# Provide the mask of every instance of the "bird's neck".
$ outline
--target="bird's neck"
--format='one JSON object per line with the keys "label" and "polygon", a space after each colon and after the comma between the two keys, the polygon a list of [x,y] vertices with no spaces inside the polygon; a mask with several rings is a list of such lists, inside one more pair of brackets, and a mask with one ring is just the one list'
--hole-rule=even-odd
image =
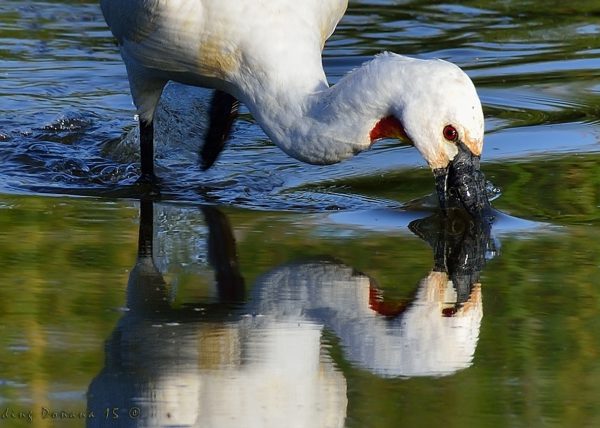
{"label": "bird's neck", "polygon": [[338,162],[370,147],[374,140],[381,138],[402,136],[403,132],[401,124],[390,115],[391,106],[393,95],[387,92],[381,81],[373,78],[373,65],[369,64],[355,69],[331,88],[327,83],[320,64],[314,73],[289,73],[286,79],[266,79],[262,81],[253,75],[254,81],[242,88],[238,96],[248,107],[257,121],[273,142],[289,155],[302,161],[314,164],[329,164]]}

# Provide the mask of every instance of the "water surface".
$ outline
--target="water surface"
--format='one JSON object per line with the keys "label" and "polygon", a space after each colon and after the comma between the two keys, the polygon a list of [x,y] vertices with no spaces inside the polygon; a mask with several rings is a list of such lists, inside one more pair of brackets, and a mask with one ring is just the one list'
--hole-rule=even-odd
{"label": "water surface", "polygon": [[169,87],[161,109],[174,119],[194,118],[181,133],[161,139],[157,148],[158,170],[163,181],[160,201],[137,201],[132,185],[139,174],[134,146],[122,142],[136,129],[124,67],[95,1],[3,1],[0,5],[0,418],[5,426],[48,426],[344,426],[351,427],[448,426],[595,426],[599,424],[600,346],[599,237],[598,226],[600,201],[598,95],[600,84],[599,6],[594,2],[467,2],[460,6],[423,1],[354,1],[325,50],[324,64],[331,83],[382,50],[457,62],[474,79],[484,106],[487,127],[482,169],[499,192],[494,205],[500,212],[491,230],[472,230],[459,220],[446,224],[420,202],[433,193],[432,176],[415,150],[387,140],[349,161],[330,167],[307,166],[289,158],[272,145],[245,109],[235,126],[233,138],[214,168],[204,174],[197,166],[195,146],[203,131],[207,92],[178,86]]}

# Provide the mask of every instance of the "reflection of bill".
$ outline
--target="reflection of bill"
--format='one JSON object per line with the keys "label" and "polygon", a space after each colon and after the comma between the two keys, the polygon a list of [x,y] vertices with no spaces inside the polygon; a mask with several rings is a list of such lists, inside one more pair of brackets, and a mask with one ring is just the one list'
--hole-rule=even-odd
{"label": "reflection of bill", "polygon": [[[451,374],[471,364],[477,342],[482,315],[481,293],[478,281],[480,267],[464,260],[478,260],[473,249],[457,250],[456,239],[444,238],[446,245],[437,237],[430,239],[436,258],[435,268],[419,285],[411,301],[398,304],[387,302],[373,280],[340,262],[329,260],[313,260],[282,265],[260,277],[254,285],[251,302],[244,303],[244,281],[239,271],[233,235],[226,217],[214,208],[203,209],[209,229],[208,258],[215,270],[221,303],[203,306],[201,310],[192,306],[171,307],[168,287],[152,260],[152,205],[145,201],[141,210],[139,256],[128,283],[127,311],[107,342],[105,368],[91,383],[88,393],[88,409],[102,408],[139,409],[139,415],[134,419],[125,414],[111,422],[111,426],[278,427],[340,427],[344,425],[346,412],[346,381],[321,344],[323,328],[333,331],[340,339],[345,357],[357,365],[380,376],[437,376]],[[103,420],[88,420],[88,426],[102,426]],[[425,228],[421,227],[418,233],[423,238]]]}

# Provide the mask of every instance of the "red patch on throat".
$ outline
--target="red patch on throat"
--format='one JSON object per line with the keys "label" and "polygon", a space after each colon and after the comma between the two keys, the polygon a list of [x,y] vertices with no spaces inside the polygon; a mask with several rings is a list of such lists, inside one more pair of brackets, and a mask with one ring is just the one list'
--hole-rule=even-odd
{"label": "red patch on throat", "polygon": [[376,287],[371,283],[369,290],[369,308],[381,315],[386,317],[393,318],[397,316],[406,310],[409,304],[401,301],[385,301],[383,297],[383,293]]}
{"label": "red patch on throat", "polygon": [[390,138],[407,139],[406,133],[400,121],[393,116],[387,116],[378,121],[374,128],[370,132],[370,138],[372,143],[379,139],[386,138]]}

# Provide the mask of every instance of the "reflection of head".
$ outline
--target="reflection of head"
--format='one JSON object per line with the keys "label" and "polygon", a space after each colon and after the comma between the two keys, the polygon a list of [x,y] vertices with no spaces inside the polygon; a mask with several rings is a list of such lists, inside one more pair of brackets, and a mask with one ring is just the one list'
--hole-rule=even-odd
{"label": "reflection of head", "polygon": [[358,358],[370,363],[373,370],[385,376],[441,376],[448,375],[470,366],[477,345],[480,327],[483,314],[480,285],[474,285],[466,302],[459,302],[457,290],[444,272],[432,272],[420,282],[415,298],[407,309],[399,318],[386,321],[384,326],[380,327],[382,334],[378,335],[372,332],[363,332],[373,339],[372,349],[361,349]]}
{"label": "reflection of head", "polygon": [[282,266],[259,279],[254,300],[257,312],[269,316],[290,321],[294,319],[309,319],[322,324],[333,331],[341,340],[346,357],[360,366],[381,376],[438,376],[451,374],[470,365],[476,348],[482,316],[481,292],[478,284],[474,285],[466,301],[459,301],[457,292],[447,274],[442,272],[432,272],[421,282],[413,300],[395,317],[380,315],[373,304],[373,283],[367,276],[357,273],[349,267],[334,262],[309,262]]}

